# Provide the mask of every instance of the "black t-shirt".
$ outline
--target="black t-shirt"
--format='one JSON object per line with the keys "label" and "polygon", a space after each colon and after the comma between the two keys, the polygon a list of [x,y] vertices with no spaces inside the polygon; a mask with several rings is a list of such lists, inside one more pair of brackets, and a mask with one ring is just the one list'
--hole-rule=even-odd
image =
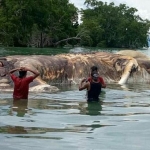
{"label": "black t-shirt", "polygon": [[102,86],[100,82],[96,83],[94,82],[90,82],[90,89],[91,90],[87,91],[87,95],[88,101],[98,101],[99,100],[99,96],[101,92],[101,88]]}

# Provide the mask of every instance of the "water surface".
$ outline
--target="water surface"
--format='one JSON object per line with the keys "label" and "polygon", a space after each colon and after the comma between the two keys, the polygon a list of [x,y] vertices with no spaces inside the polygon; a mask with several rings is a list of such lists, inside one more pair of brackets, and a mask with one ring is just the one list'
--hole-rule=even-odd
{"label": "water surface", "polygon": [[[150,150],[150,144],[149,146],[150,136],[150,84],[127,84],[123,86],[115,84],[108,84],[107,88],[102,91],[99,102],[87,103],[85,98],[86,92],[84,91],[78,91],[78,85],[68,86],[57,86],[61,89],[59,92],[51,94],[47,93],[29,93],[29,101],[13,102],[11,92],[0,92],[0,144],[0,149],[5,150],[78,150]],[[77,49],[74,51],[82,51],[82,49]],[[149,53],[149,50],[144,52]]]}
{"label": "water surface", "polygon": [[11,93],[2,93],[0,103],[0,148],[7,150],[42,150],[40,149],[49,150],[49,149],[56,150],[78,150],[100,150],[98,149],[107,150],[149,150],[150,130],[149,125],[150,127],[150,103],[149,99],[150,95],[150,85],[143,85],[140,84],[136,85],[127,85],[123,87],[116,85],[108,85],[107,89],[103,90],[100,98],[100,102],[87,103],[85,99],[85,91],[78,91],[76,85],[69,90],[65,90],[63,89],[57,93],[52,94],[46,93],[30,93],[28,102],[14,103],[11,97]]}

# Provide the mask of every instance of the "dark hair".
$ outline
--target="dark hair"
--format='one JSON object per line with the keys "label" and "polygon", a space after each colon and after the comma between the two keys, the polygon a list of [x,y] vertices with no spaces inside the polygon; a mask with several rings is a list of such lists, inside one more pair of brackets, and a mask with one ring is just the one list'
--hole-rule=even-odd
{"label": "dark hair", "polygon": [[27,73],[27,71],[19,71],[19,78],[23,78]]}
{"label": "dark hair", "polygon": [[91,68],[91,72],[96,71],[98,71],[98,67],[96,66],[92,66]]}

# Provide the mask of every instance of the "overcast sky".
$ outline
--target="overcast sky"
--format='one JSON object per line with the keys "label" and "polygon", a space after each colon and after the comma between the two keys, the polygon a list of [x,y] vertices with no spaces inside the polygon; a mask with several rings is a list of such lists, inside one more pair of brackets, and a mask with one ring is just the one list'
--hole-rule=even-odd
{"label": "overcast sky", "polygon": [[[147,19],[150,20],[150,0],[102,0],[100,1],[111,3],[109,2],[114,2],[116,6],[117,5],[120,3],[123,3],[130,7],[133,7],[138,9],[138,12],[141,18],[142,17],[143,19]],[[84,4],[85,0],[69,0],[72,4],[73,2],[75,6],[79,8],[84,8]]]}

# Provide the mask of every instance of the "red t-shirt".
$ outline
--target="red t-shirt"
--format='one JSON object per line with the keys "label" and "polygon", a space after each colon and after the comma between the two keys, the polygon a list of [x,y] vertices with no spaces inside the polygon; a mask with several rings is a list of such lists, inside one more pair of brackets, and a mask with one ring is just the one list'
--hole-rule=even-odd
{"label": "red t-shirt", "polygon": [[[105,83],[102,77],[101,78],[99,75],[98,80],[102,85],[105,85]],[[88,81],[91,82],[92,80],[91,76],[90,78],[89,76]]]}
{"label": "red t-shirt", "polygon": [[13,74],[11,74],[11,79],[12,79],[14,83],[14,87],[13,98],[17,100],[18,99],[28,99],[29,84],[33,81],[33,78],[34,80],[33,76],[22,78],[20,78],[16,76]]}

